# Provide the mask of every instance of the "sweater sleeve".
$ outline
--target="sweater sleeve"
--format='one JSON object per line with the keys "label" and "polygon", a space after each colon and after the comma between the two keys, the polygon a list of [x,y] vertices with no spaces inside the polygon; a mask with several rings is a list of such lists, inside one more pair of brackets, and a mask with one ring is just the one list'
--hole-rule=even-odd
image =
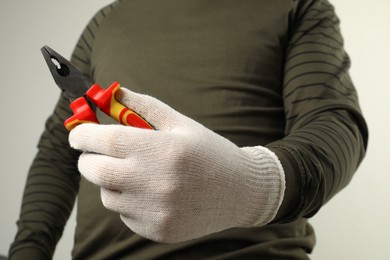
{"label": "sweater sleeve", "polygon": [[68,106],[69,103],[62,95],[54,112],[47,121],[45,129],[38,144],[38,152],[30,168],[28,175],[23,197],[22,205],[19,219],[17,223],[18,229],[15,239],[11,246],[9,254],[10,259],[22,259],[27,253],[38,258],[35,259],[51,259],[55,246],[62,234],[63,229],[73,207],[77,191],[80,176],[77,170],[77,161],[78,153],[70,148],[67,139],[68,133],[63,124],[64,119],[71,115]]}
{"label": "sweater sleeve", "polygon": [[338,18],[335,13],[334,7],[326,0],[308,0],[298,7],[295,12],[285,59],[283,94],[286,122],[285,137],[266,146],[277,154],[285,170],[286,178],[286,193],[284,201],[279,211],[276,222],[284,222],[291,221],[300,217],[309,217],[314,215],[321,207],[325,203],[349,183],[360,162],[364,158],[368,137],[368,130],[359,107],[357,94],[348,72],[350,65],[350,60],[343,47],[343,41],[340,31]]}
{"label": "sweater sleeve", "polygon": [[[17,223],[18,230],[9,252],[9,259],[51,259],[54,253],[55,247],[61,236],[66,222],[70,215],[78,192],[80,177],[77,167],[77,161],[80,153],[69,146],[68,139],[68,132],[63,125],[64,121],[73,114],[69,107],[69,102],[62,94],[53,113],[47,120],[44,131],[38,143],[38,151],[28,173],[19,219]],[[114,5],[109,5],[98,12],[89,23],[83,32],[74,50],[71,61],[86,74],[91,75],[90,60],[94,38],[99,26]]]}

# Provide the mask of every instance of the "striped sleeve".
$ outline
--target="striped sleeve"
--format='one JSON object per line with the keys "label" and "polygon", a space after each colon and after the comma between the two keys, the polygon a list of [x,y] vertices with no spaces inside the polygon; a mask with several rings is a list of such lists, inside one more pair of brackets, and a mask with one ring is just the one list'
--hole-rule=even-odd
{"label": "striped sleeve", "polygon": [[65,98],[61,98],[52,116],[47,120],[44,133],[42,135],[38,145],[38,152],[30,168],[28,175],[23,197],[20,215],[19,219],[17,223],[18,229],[15,239],[11,246],[9,254],[10,259],[30,259],[29,254],[34,255],[39,259],[50,259],[54,252],[55,246],[61,236],[63,229],[72,209],[78,189],[78,185],[80,176],[77,169],[77,161],[78,155],[76,151],[70,149],[67,139],[68,133],[63,124],[63,120],[70,115],[67,102]]}
{"label": "striped sleeve", "polygon": [[81,70],[86,74],[92,75],[91,60],[91,55],[93,48],[93,43],[99,28],[107,16],[110,12],[112,10],[118,5],[119,5],[120,1],[117,1],[103,8],[98,12],[95,15],[90,21],[82,33],[78,42],[76,45],[71,58],[71,62],[77,66]]}
{"label": "striped sleeve", "polygon": [[[56,245],[62,234],[65,224],[71,213],[79,187],[80,175],[77,168],[77,163],[79,152],[70,148],[68,141],[68,133],[63,124],[64,120],[72,115],[69,106],[69,101],[61,95],[54,111],[46,122],[45,129],[38,144],[38,152],[30,168],[28,175],[24,192],[19,220],[17,222],[18,230],[9,252],[9,259],[52,259]],[[90,55],[92,51],[93,39],[101,23],[113,6],[109,5],[98,12],[90,22],[82,34],[77,44],[71,60],[86,74],[90,74]]]}
{"label": "striped sleeve", "polygon": [[293,220],[299,217],[309,217],[315,214],[321,207],[325,203],[349,183],[358,166],[365,154],[368,136],[367,126],[360,110],[356,91],[349,75],[350,60],[343,47],[343,39],[340,32],[339,20],[335,13],[334,7],[326,0],[308,1],[297,9],[295,22],[291,28],[291,33],[286,52],[283,93],[286,121],[285,138],[267,146],[279,156],[285,171],[287,185],[285,199],[278,214],[279,221],[283,222]]}

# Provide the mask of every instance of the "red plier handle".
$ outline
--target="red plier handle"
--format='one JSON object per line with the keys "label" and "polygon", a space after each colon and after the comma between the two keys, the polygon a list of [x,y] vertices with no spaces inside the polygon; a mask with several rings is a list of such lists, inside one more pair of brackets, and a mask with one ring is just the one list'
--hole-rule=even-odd
{"label": "red plier handle", "polygon": [[[154,129],[151,125],[140,116],[117,101],[115,97],[116,92],[120,90],[120,85],[118,82],[114,82],[108,89],[103,89],[97,84],[95,84],[86,92],[86,96],[103,112],[123,125],[133,126],[134,127],[148,129]],[[88,103],[85,97],[80,97],[71,103],[70,106],[74,114],[74,115],[66,120],[64,124],[67,129],[71,130],[79,124],[88,122],[91,123],[99,123],[94,112]]]}

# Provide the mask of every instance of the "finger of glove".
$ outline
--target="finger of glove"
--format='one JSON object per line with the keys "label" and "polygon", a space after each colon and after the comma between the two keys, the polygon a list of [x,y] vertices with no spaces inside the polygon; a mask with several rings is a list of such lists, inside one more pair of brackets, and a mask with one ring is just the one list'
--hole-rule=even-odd
{"label": "finger of glove", "polygon": [[149,197],[160,197],[161,193],[171,189],[170,180],[167,176],[159,174],[159,164],[152,164],[156,158],[152,156],[141,158],[137,157],[122,159],[100,154],[84,152],[81,155],[78,162],[78,167],[81,174],[89,181],[99,186],[107,189],[130,193],[142,196],[141,194],[147,193]]}
{"label": "finger of glove", "polygon": [[115,212],[120,214],[121,219],[125,225],[138,234],[146,238],[158,241],[158,229],[159,215],[161,214],[161,210],[159,211],[155,211],[151,208],[149,203],[143,203],[143,201],[136,198],[127,194],[120,193],[110,190],[102,188],[101,191],[101,199],[104,206],[108,209]]}
{"label": "finger of glove", "polygon": [[151,124],[158,130],[163,130],[168,131],[178,126],[188,124],[188,118],[178,112],[164,103],[157,99],[150,96],[139,94],[131,91],[127,89],[121,88],[121,90],[117,95],[118,100],[124,105],[129,108],[133,110]]}
{"label": "finger of glove", "polygon": [[[108,209],[120,214],[120,217],[124,224],[132,230],[143,237],[159,242],[170,243],[182,241],[176,239],[177,230],[175,230],[175,221],[170,216],[170,211],[164,205],[156,204],[146,197],[138,196],[129,196],[129,194],[117,192],[105,189],[101,189],[101,197],[103,205]],[[165,219],[170,219],[173,221],[166,222]]]}
{"label": "finger of glove", "polygon": [[129,191],[119,192],[115,190],[105,188],[101,188],[101,199],[104,206],[108,209],[121,214],[141,221],[146,221],[142,218],[151,218],[157,220],[156,215],[157,213],[168,209],[160,202],[158,197],[154,194],[150,195],[146,192],[140,191]]}
{"label": "finger of glove", "polygon": [[103,188],[102,186],[101,191],[101,199],[104,206],[108,209],[115,212],[122,214],[124,213],[123,210],[128,205],[123,205],[122,192],[113,190],[111,189]]}
{"label": "finger of glove", "polygon": [[163,134],[158,131],[154,131],[126,126],[117,125],[81,124],[72,130],[69,135],[69,142],[72,148],[79,150],[107,155],[113,157],[122,158],[126,158],[129,154],[135,150],[139,150],[146,145],[158,139],[158,135]]}
{"label": "finger of glove", "polygon": [[[101,187],[112,190],[121,191],[128,189],[132,190],[131,189],[130,185],[136,185],[136,182],[132,183],[131,176],[132,173],[128,171],[124,171],[124,166],[129,164],[129,161],[125,162],[121,159],[99,154],[91,153],[84,152],[80,157],[78,163],[78,167],[81,174],[89,181]],[[131,167],[125,167],[127,169],[131,169]]]}

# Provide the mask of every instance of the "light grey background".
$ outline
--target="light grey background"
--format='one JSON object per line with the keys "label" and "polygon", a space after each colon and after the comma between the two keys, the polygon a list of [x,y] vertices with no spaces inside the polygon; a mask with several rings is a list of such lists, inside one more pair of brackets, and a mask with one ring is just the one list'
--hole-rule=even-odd
{"label": "light grey background", "polygon": [[[320,260],[335,259],[390,259],[388,244],[390,240],[390,187],[389,119],[390,87],[389,88],[390,60],[390,0],[332,0],[340,17],[347,50],[353,62],[351,73],[359,93],[361,105],[369,125],[370,133],[369,151],[366,158],[356,174],[351,184],[325,206],[311,221],[316,229],[318,244],[311,258]],[[80,34],[86,23],[99,8],[112,1],[106,0],[82,1],[71,0],[63,1],[35,0],[31,1],[0,0],[0,83],[2,92],[0,96],[0,110],[2,114],[0,141],[0,186],[0,254],[7,254],[9,245],[15,235],[17,219],[27,172],[30,164],[36,152],[36,145],[46,118],[51,112],[59,94],[39,50],[43,45],[47,44],[68,58]],[[70,259],[70,252],[73,241],[74,215],[73,213],[62,238],[57,248],[54,259]]]}

